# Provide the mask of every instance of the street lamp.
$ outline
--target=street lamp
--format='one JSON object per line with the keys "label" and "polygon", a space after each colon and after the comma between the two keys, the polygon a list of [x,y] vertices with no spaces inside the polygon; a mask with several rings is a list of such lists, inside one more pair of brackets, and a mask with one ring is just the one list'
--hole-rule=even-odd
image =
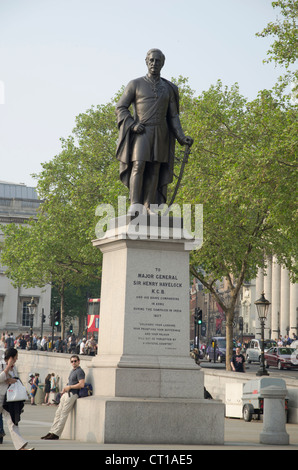
{"label": "street lamp", "polygon": [[28,304],[30,319],[30,335],[31,351],[33,348],[33,320],[37,305],[34,300],[34,297],[32,297],[30,303]]}
{"label": "street lamp", "polygon": [[264,332],[265,322],[267,318],[269,307],[271,304],[265,297],[264,291],[261,295],[260,299],[258,299],[255,303],[257,311],[261,326],[261,359],[260,368],[258,372],[255,374],[258,376],[269,375],[265,368],[264,351]]}

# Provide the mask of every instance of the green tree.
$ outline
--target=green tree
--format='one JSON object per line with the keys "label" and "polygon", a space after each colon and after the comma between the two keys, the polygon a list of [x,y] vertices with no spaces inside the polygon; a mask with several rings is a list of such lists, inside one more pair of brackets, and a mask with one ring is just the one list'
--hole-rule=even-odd
{"label": "green tree", "polygon": [[267,53],[268,58],[263,61],[267,63],[273,62],[277,65],[284,66],[287,72],[283,77],[280,77],[281,86],[283,87],[292,82],[293,90],[293,95],[297,101],[298,91],[298,72],[297,68],[298,50],[298,4],[296,0],[281,0],[277,1],[272,1],[272,8],[279,10],[281,16],[275,22],[271,22],[260,32],[255,35],[259,37],[273,37],[274,40]]}
{"label": "green tree", "polygon": [[101,265],[101,252],[93,248],[92,241],[95,237],[95,229],[96,221],[95,210],[98,205],[105,202],[115,203],[120,192],[120,184],[117,179],[118,167],[114,157],[116,147],[117,129],[113,102],[106,105],[91,109],[77,117],[77,124],[72,135],[67,139],[62,139],[62,151],[48,163],[44,163],[42,172],[35,176],[37,180],[37,189],[39,196],[43,201],[36,220],[32,220],[28,226],[9,225],[5,229],[5,241],[1,257],[2,263],[8,267],[6,273],[15,285],[34,286],[43,286],[48,283],[58,289],[61,305],[62,335],[64,335],[65,311],[65,292],[69,291],[69,286],[78,286],[90,284],[90,280],[95,279],[100,283]]}
{"label": "green tree", "polygon": [[272,2],[273,8],[279,8],[282,16],[282,20],[277,18],[276,22],[269,22],[262,32],[255,34],[259,37],[264,37],[273,36],[277,37],[268,51],[267,54],[269,56],[266,62],[274,61],[274,62],[287,68],[292,64],[294,64],[298,58],[298,4],[296,0],[281,0]]}
{"label": "green tree", "polygon": [[[237,84],[229,89],[219,82],[197,98],[193,98],[188,92],[184,99],[187,109],[191,108],[192,112],[186,112],[187,120],[184,124],[188,133],[194,137],[195,141],[178,200],[182,202],[203,204],[204,216],[204,242],[202,248],[191,253],[191,272],[212,294],[225,313],[227,329],[227,367],[229,370],[232,351],[232,325],[237,298],[244,280],[255,278],[258,267],[264,267],[266,255],[276,254],[281,262],[290,269],[294,278],[297,273],[295,262],[297,258],[297,163],[297,112],[286,97],[277,96],[273,91],[262,91],[255,100],[249,102],[240,94]],[[217,280],[227,279],[230,291],[229,297],[225,299],[217,290]]]}
{"label": "green tree", "polygon": [[[277,90],[260,92],[255,100],[249,102],[240,94],[237,84],[229,89],[219,82],[196,98],[186,80],[180,77],[177,82],[181,92],[181,117],[184,130],[195,139],[190,159],[175,203],[204,204],[204,244],[200,250],[194,250],[191,255],[191,271],[213,295],[226,314],[228,343],[227,368],[231,354],[232,324],[236,301],[244,279],[254,278],[259,267],[263,267],[266,256],[274,253],[289,269],[294,277],[297,273],[295,262],[297,258],[297,109]],[[8,266],[8,273],[15,282],[26,285],[42,285],[51,282],[61,289],[62,298],[67,285],[82,286],[91,278],[100,278],[101,254],[91,246],[97,220],[95,213],[98,204],[111,203],[116,208],[118,195],[127,195],[127,189],[120,183],[118,163],[115,158],[116,143],[118,135],[114,111],[116,98],[109,104],[93,108],[78,116],[73,135],[62,141],[62,152],[43,166],[43,170],[37,177],[39,195],[44,201],[38,219],[28,227],[7,227],[2,261]],[[224,277],[231,289],[228,301],[218,294],[216,283]],[[169,199],[174,186],[175,181],[169,191]]]}
{"label": "green tree", "polygon": [[[81,283],[77,287],[72,284],[67,284],[64,293],[64,302],[66,315],[66,319],[70,325],[75,317],[79,319],[79,335],[81,338],[86,326],[88,306],[87,301],[88,298],[100,298],[100,284],[97,279],[94,281],[90,280],[85,284]],[[52,289],[51,306],[52,311],[60,310],[61,306],[61,299],[58,290],[54,285]],[[66,326],[65,329],[67,331]]]}
{"label": "green tree", "polygon": [[60,216],[59,221],[57,216],[39,214],[38,220],[33,220],[26,226],[8,225],[4,228],[5,240],[1,257],[1,263],[7,266],[6,274],[12,281],[15,286],[23,285],[27,287],[42,287],[48,284],[56,287],[59,293],[62,329],[62,336],[64,336],[65,312],[65,290],[69,285],[78,286],[87,281],[90,277],[97,279],[100,283],[101,261],[100,253],[94,251],[90,240],[78,237],[80,226],[78,220],[70,217],[69,211],[65,210]]}

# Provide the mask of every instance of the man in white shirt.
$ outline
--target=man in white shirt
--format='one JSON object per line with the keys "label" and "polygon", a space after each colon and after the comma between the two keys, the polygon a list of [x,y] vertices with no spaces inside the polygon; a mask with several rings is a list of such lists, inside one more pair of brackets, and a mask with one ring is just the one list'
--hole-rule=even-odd
{"label": "man in white shirt", "polygon": [[86,338],[83,338],[80,344],[80,354],[84,354],[86,353],[85,349],[86,343]]}

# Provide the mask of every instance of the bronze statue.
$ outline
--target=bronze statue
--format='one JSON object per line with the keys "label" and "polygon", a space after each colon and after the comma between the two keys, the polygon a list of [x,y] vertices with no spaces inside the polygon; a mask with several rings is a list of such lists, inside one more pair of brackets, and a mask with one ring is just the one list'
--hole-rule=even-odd
{"label": "bronze statue", "polygon": [[[190,147],[193,143],[193,138],[184,135],[179,118],[179,95],[177,86],[165,79],[160,77],[160,73],[165,61],[165,55],[158,49],[152,49],[147,53],[146,62],[149,71],[146,76],[130,81],[116,107],[116,112],[119,131],[119,138],[116,155],[120,163],[120,179],[130,190],[130,212],[133,213],[135,204],[142,204],[150,215],[150,204],[164,204],[167,200],[167,185],[171,183],[173,179],[175,140],[177,139],[180,145],[186,145]],[[128,109],[132,105],[133,117]]]}

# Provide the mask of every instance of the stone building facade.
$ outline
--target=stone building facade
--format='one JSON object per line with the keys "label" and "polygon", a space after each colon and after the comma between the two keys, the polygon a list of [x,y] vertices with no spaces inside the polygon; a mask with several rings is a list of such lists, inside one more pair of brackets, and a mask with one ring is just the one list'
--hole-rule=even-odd
{"label": "stone building facade", "polygon": [[[16,335],[29,330],[31,321],[28,305],[33,297],[37,306],[33,321],[33,329],[34,333],[40,334],[42,328],[45,333],[51,331],[50,322],[51,286],[46,286],[43,288],[34,288],[26,289],[22,287],[15,288],[5,274],[6,270],[5,266],[0,266],[0,332],[8,331],[12,332]],[[26,224],[31,217],[35,217],[40,201],[34,188],[22,184],[18,184],[0,181],[0,250],[3,239],[3,233],[1,230],[1,226],[12,223],[17,224]],[[45,315],[45,321],[42,326],[42,315]]]}
{"label": "stone building facade", "polygon": [[[298,283],[292,283],[287,269],[278,264],[275,258],[267,259],[267,266],[266,270],[259,270],[256,282],[256,296],[260,299],[260,294],[264,291],[266,297],[271,303],[267,320],[265,324],[265,338],[277,339],[279,335],[288,336],[293,340],[293,334],[298,335]],[[256,332],[260,333],[260,325],[257,317],[256,320]]]}

